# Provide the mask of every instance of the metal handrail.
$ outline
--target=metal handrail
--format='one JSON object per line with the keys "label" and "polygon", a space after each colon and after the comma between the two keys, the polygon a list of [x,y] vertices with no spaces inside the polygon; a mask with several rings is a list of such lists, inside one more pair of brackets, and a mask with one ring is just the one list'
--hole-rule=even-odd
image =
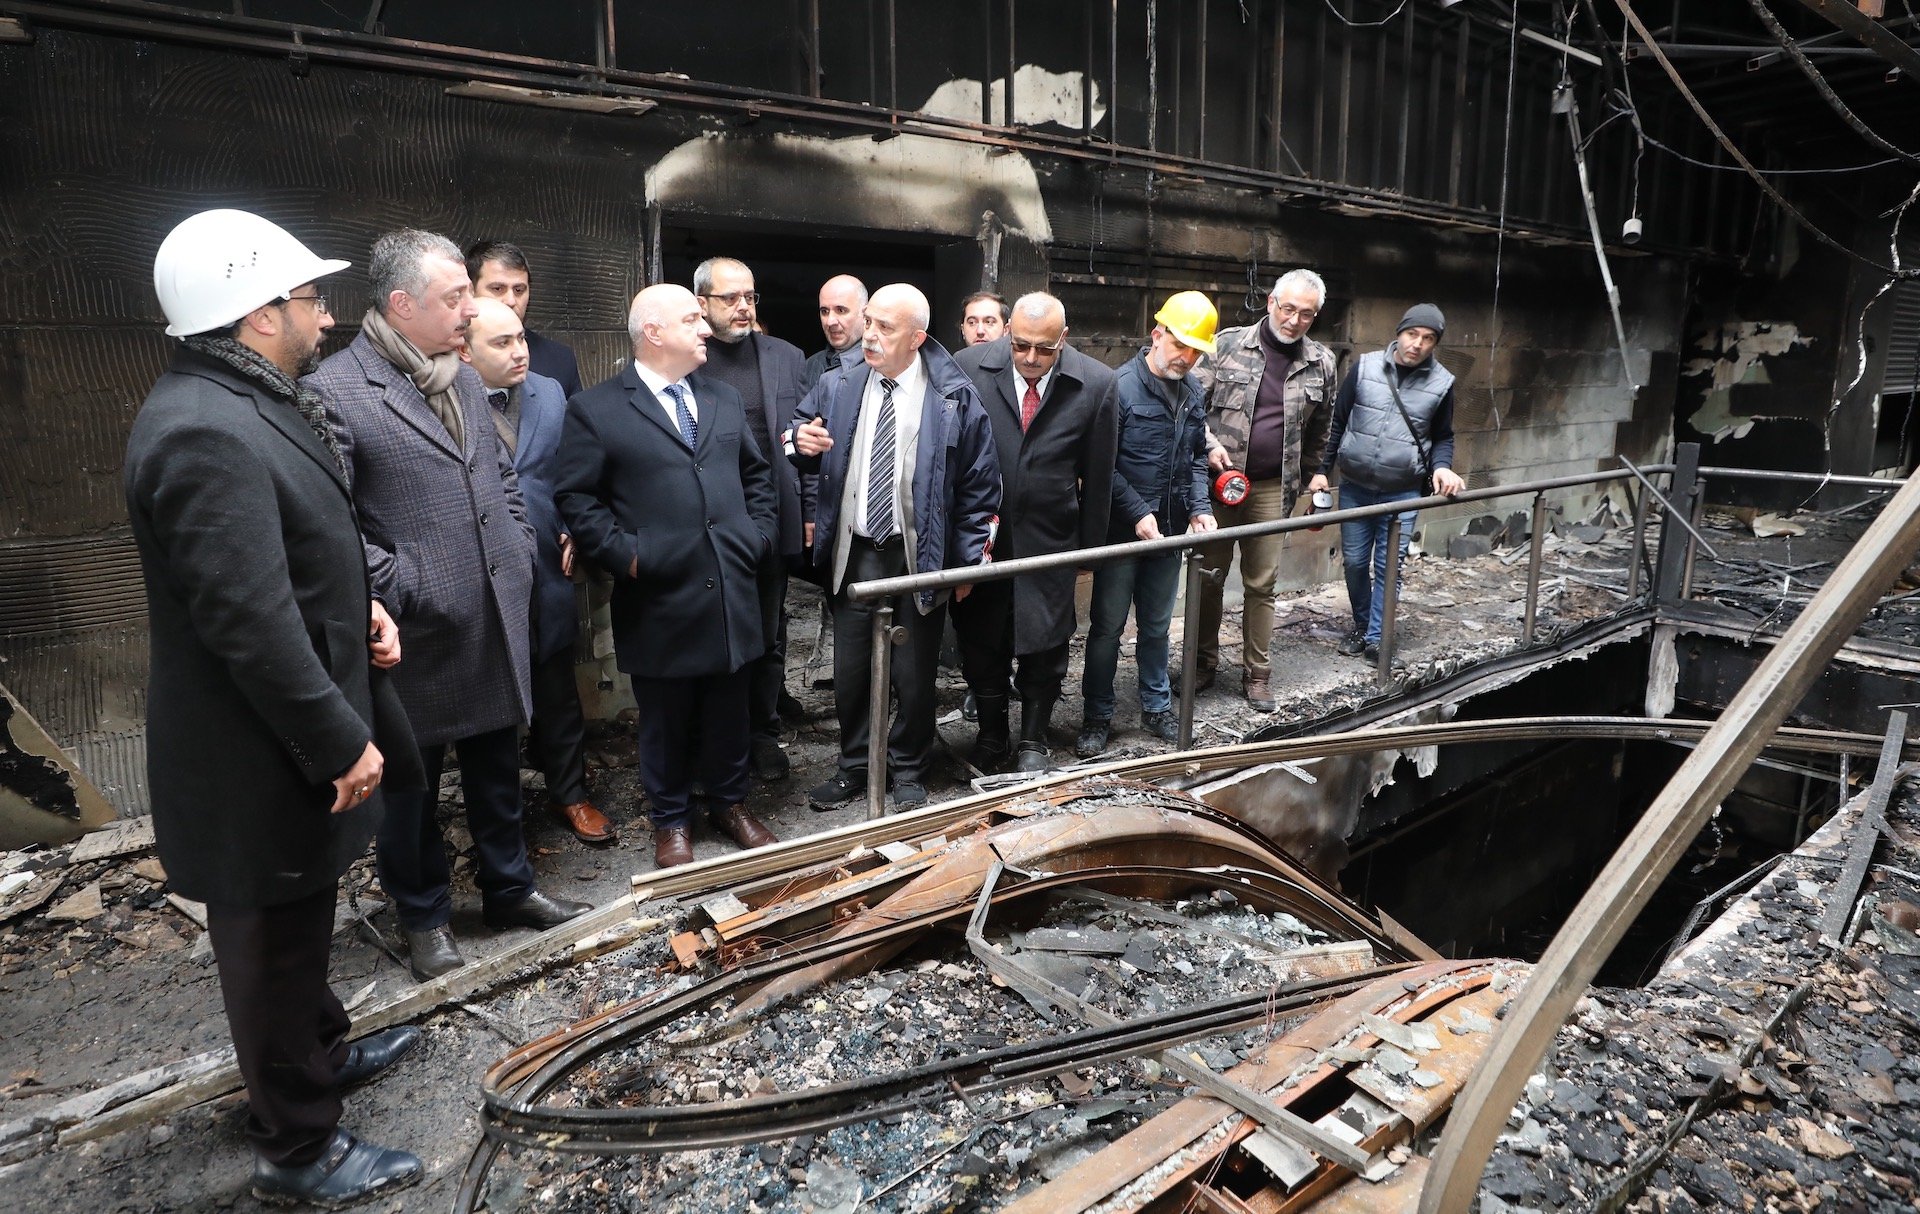
{"label": "metal handrail", "polygon": [[[895,596],[981,584],[1066,568],[1090,568],[1171,552],[1184,553],[1187,568],[1178,746],[1185,750],[1192,742],[1199,600],[1203,575],[1198,550],[1217,544],[1302,530],[1318,530],[1330,524],[1390,515],[1382,629],[1377,677],[1383,685],[1390,683],[1401,514],[1440,507],[1526,495],[1534,496],[1523,638],[1533,640],[1544,528],[1545,494],[1552,490],[1636,479],[1636,472],[1624,469],[1536,480],[1307,515],[1143,541],[1132,541],[1045,555],[853,583],[844,592],[855,602],[880,601],[872,616],[868,790],[869,818],[883,816],[886,785],[886,748],[890,725],[890,649],[906,637],[893,623]],[[1674,464],[1642,465],[1639,474],[1672,474]],[[1635,508],[1636,550],[1647,512]]]}

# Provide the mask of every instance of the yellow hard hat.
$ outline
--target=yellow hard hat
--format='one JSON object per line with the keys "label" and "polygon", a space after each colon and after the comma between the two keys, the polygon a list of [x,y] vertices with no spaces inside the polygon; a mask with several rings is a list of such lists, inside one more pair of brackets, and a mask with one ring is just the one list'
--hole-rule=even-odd
{"label": "yellow hard hat", "polygon": [[1155,315],[1154,320],[1166,329],[1182,344],[1207,353],[1215,352],[1214,336],[1218,319],[1217,310],[1205,294],[1197,291],[1184,291],[1172,295]]}

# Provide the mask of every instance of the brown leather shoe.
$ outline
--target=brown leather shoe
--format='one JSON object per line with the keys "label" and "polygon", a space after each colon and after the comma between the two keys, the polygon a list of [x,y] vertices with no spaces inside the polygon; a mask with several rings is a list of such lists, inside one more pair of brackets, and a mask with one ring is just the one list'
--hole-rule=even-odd
{"label": "brown leather shoe", "polygon": [[1265,712],[1274,712],[1277,706],[1272,694],[1270,680],[1266,674],[1257,675],[1249,673],[1244,680],[1245,696],[1250,706],[1257,710]]}
{"label": "brown leather shoe", "polygon": [[743,848],[757,848],[778,842],[778,837],[745,810],[744,803],[737,803],[723,810],[715,809],[708,812],[708,821],[716,829],[730,836]]}
{"label": "brown leather shoe", "polygon": [[690,863],[694,859],[690,827],[656,828],[654,849],[656,868],[665,869]]}
{"label": "brown leather shoe", "polygon": [[579,841],[590,846],[607,846],[616,842],[616,833],[611,823],[591,802],[582,801],[569,804],[550,803],[549,808],[552,815],[570,830]]}

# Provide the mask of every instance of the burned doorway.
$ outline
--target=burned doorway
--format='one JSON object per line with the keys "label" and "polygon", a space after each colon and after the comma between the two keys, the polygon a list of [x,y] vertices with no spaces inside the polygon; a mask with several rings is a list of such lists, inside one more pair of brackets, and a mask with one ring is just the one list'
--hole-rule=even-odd
{"label": "burned doorway", "polygon": [[811,353],[825,346],[817,315],[817,297],[820,284],[838,273],[854,274],[871,290],[889,282],[908,282],[923,291],[932,303],[933,316],[929,332],[949,348],[956,345],[961,300],[980,287],[983,257],[977,241],[792,224],[743,222],[733,219],[710,223],[691,218],[665,220],[660,229],[658,262],[664,281],[691,285],[695,266],[710,256],[738,258],[753,270],[760,301],[757,315],[765,331]]}

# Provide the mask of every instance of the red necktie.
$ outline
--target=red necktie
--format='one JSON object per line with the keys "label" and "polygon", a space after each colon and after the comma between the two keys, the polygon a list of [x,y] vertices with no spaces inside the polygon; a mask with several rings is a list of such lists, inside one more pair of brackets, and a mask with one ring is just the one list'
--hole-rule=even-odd
{"label": "red necktie", "polygon": [[1037,381],[1029,380],[1021,405],[1021,421],[1023,432],[1028,429],[1041,404],[1040,396],[1037,390]]}

